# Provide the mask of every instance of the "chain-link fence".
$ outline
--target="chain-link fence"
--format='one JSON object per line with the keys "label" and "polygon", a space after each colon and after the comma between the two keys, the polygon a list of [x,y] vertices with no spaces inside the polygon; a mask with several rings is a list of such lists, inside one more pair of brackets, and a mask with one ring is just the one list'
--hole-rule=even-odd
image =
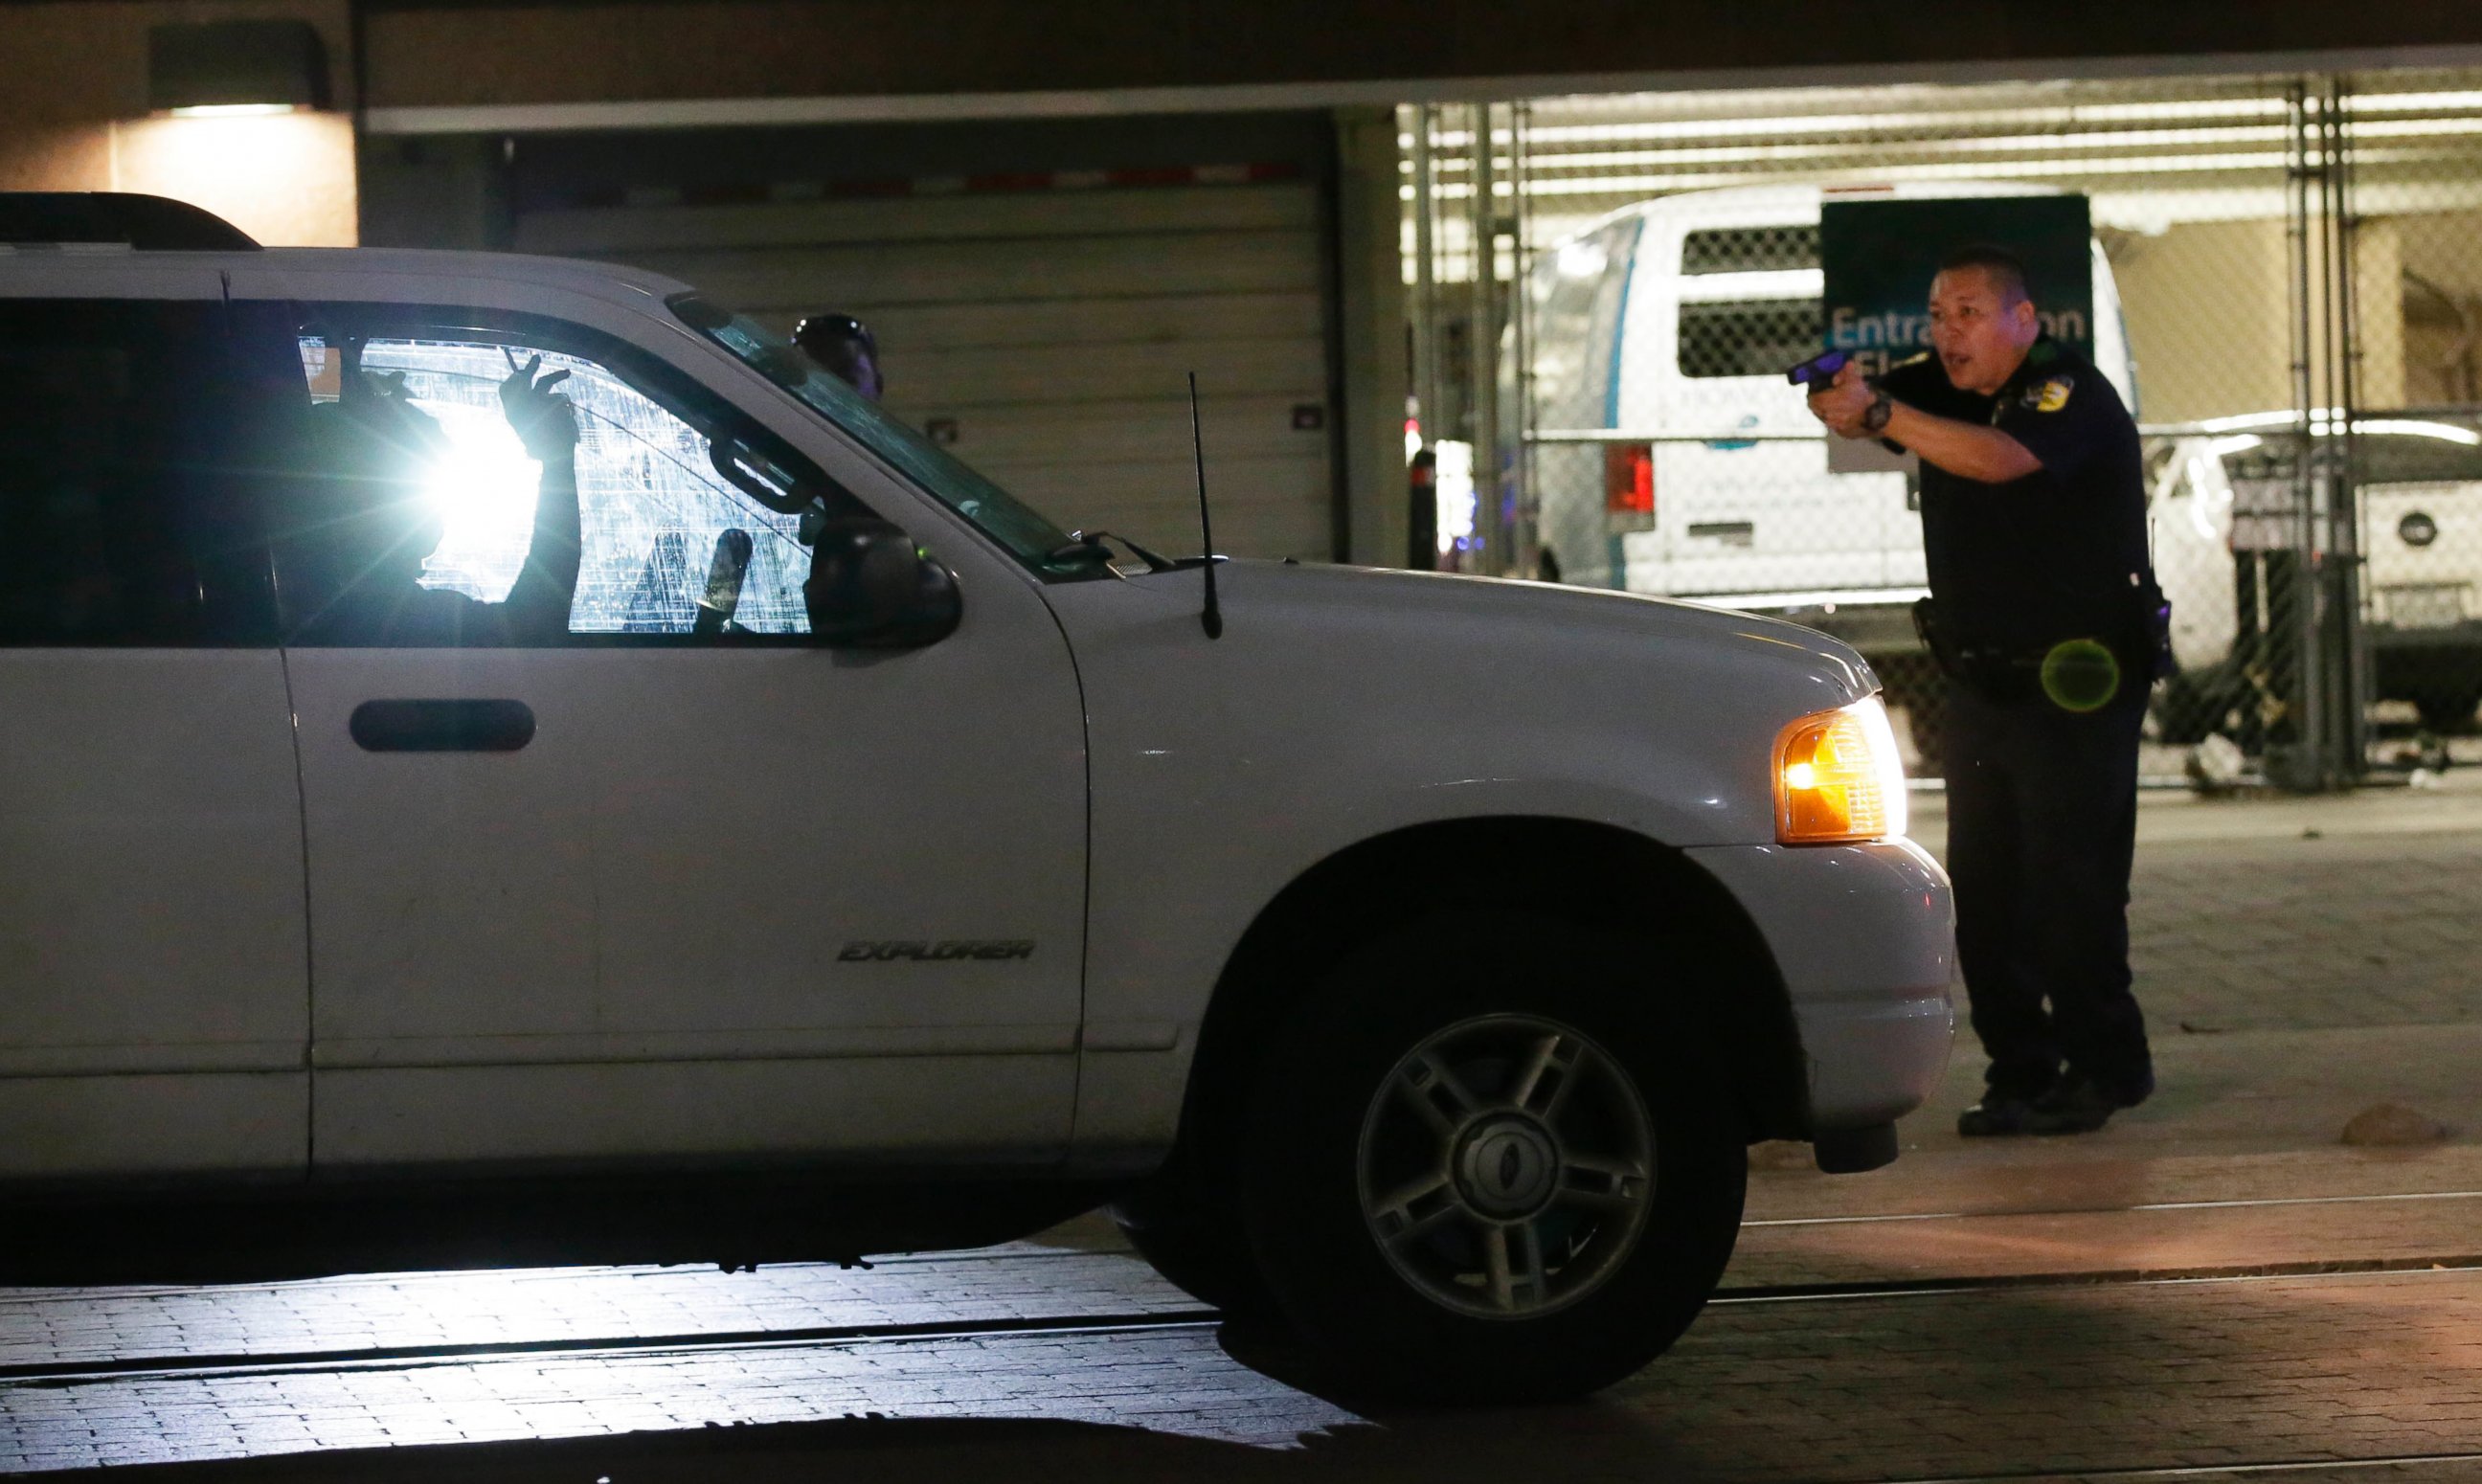
{"label": "chain-link fence", "polygon": [[2347,481],[2361,557],[2358,647],[2375,762],[2435,763],[2449,746],[2482,756],[2482,741],[2471,740],[2482,689],[2482,73],[2399,72],[2353,78],[2343,113],[2349,135],[2355,332]]}
{"label": "chain-link fence", "polygon": [[2259,77],[1555,98],[1492,108],[1408,109],[1408,278],[1416,293],[1415,390],[1429,438],[1471,444],[1477,512],[1462,564],[1780,614],[1848,638],[1878,665],[1926,771],[1936,771],[1936,677],[1911,629],[1910,603],[1925,590],[1916,482],[1902,470],[1832,467],[1827,441],[1782,373],[1821,349],[1820,203],[1860,187],[1904,197],[2079,192],[2095,222],[2094,350],[2147,431],[2152,543],[2173,609],[2179,674],[2157,689],[2149,727],[2151,772],[2193,766],[2314,787],[2354,777],[2368,759],[2439,761],[2438,734],[2471,729],[2482,677],[2482,74],[2382,73],[2351,78]]}

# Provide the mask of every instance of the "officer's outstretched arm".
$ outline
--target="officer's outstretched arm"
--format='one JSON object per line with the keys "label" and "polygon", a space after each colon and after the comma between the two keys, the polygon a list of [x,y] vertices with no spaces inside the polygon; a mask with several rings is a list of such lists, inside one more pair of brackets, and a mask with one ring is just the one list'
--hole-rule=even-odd
{"label": "officer's outstretched arm", "polygon": [[2005,484],[2042,469],[2042,462],[2017,438],[1997,428],[1935,416],[1898,402],[1892,404],[1883,436],[1950,474],[1981,483]]}

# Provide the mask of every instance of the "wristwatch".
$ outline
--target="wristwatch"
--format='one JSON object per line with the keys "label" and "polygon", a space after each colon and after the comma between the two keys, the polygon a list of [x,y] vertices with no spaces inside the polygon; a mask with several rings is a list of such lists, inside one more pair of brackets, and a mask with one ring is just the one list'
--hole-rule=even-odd
{"label": "wristwatch", "polygon": [[1874,387],[1874,398],[1862,414],[1860,421],[1863,430],[1874,435],[1884,433],[1892,413],[1892,400],[1884,388]]}

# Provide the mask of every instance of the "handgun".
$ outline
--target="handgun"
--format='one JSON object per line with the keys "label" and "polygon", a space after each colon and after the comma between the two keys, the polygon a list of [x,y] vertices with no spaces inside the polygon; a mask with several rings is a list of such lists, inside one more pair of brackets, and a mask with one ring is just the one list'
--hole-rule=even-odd
{"label": "handgun", "polygon": [[1818,388],[1829,384],[1851,359],[1851,353],[1841,350],[1831,350],[1790,368],[1786,373],[1787,383]]}

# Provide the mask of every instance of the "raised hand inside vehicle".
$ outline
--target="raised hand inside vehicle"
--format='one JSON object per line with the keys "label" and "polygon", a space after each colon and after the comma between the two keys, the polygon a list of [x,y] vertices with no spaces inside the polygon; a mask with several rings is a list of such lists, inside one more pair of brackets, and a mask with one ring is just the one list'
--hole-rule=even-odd
{"label": "raised hand inside vehicle", "polygon": [[571,459],[579,437],[574,408],[570,401],[552,389],[571,373],[564,369],[541,375],[541,355],[533,355],[521,368],[506,346],[501,349],[513,372],[498,387],[503,412],[530,457],[547,463]]}

